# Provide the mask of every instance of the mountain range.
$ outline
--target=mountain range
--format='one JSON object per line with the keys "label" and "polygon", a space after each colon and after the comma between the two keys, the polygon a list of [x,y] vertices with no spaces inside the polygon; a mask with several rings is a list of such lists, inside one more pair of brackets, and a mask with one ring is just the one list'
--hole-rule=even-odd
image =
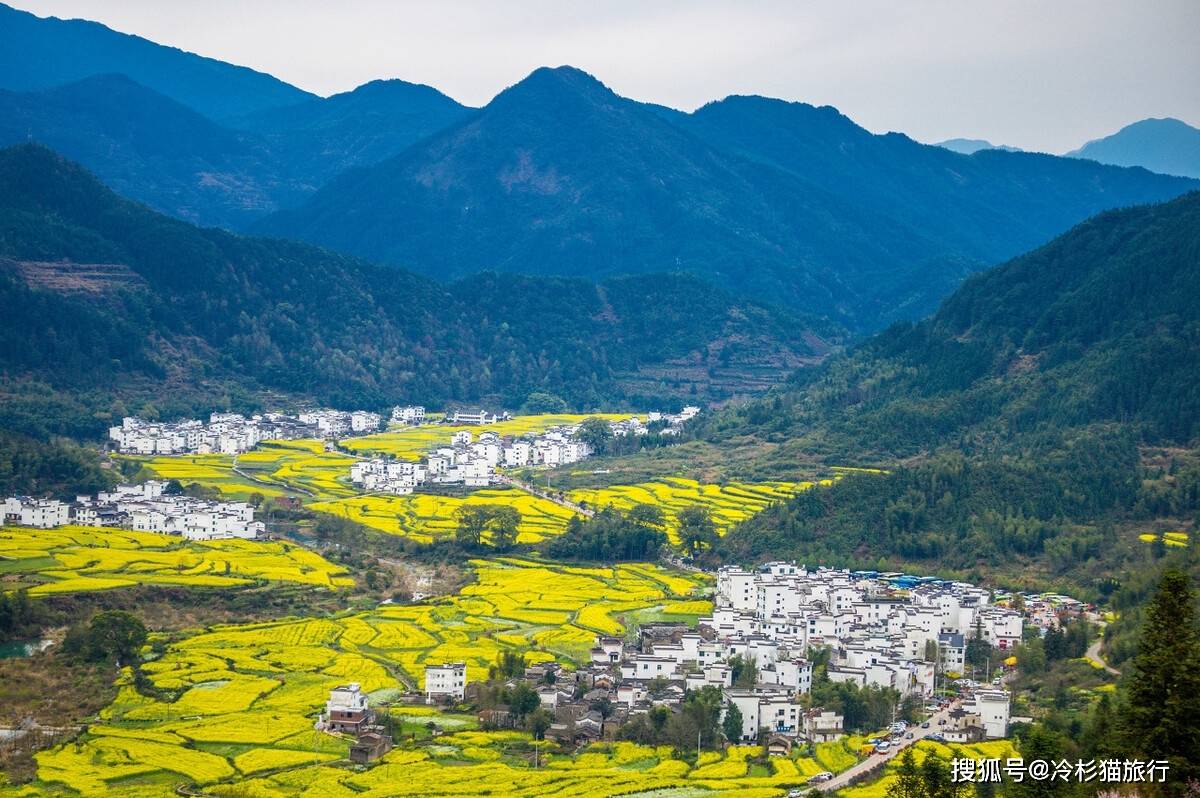
{"label": "mountain range", "polygon": [[1109,136],[1094,140],[1069,153],[1068,157],[1085,158],[1103,163],[1124,166],[1140,166],[1158,173],[1200,178],[1200,130],[1177,119],[1145,119],[1127,126]]}
{"label": "mountain range", "polygon": [[435,404],[488,398],[517,408],[533,393],[550,393],[578,406],[718,400],[765,387],[785,373],[819,358],[828,346],[815,332],[837,329],[732,296],[686,275],[657,274],[603,281],[474,275],[449,285],[298,243],[248,238],[171,219],[118,196],[78,166],[35,144],[0,150],[0,303],[6,308],[0,327],[0,427],[34,433],[94,434],[112,414],[147,403],[166,415],[219,405],[308,400],[348,407],[414,401]]}
{"label": "mountain range", "polygon": [[347,93],[259,112],[221,125],[186,106],[121,74],[91,76],[65,85],[29,92],[0,91],[0,146],[34,140],[88,166],[113,189],[165,213],[200,224],[239,229],[270,212],[300,201],[337,173],[395,155],[433,131],[470,112],[432,88],[396,81],[377,81]]}
{"label": "mountain range", "polygon": [[900,134],[872,135],[835,110],[757,97],[730,97],[689,114],[620,97],[589,75],[568,67],[537,70],[479,109],[467,108],[430,87],[399,81],[374,81],[344,94],[321,99],[257,72],[165,47],[88,22],[45,19],[1,6],[0,146],[33,139],[77,160],[124,195],[194,223],[307,241],[445,280],[485,271],[599,279],[625,274],[687,272],[735,294],[833,320],[857,334],[928,314],[966,275],[1038,245],[1101,209],[1169,199],[1200,183],[1073,159],[986,150],[967,156],[918,143]]}
{"label": "mountain range", "polygon": [[101,74],[120,73],[215,120],[224,120],[313,98],[311,94],[264,73],[158,44],[140,37],[121,33],[95,22],[75,19],[42,18],[0,3],[0,90],[25,91],[49,88]]}
{"label": "mountain range", "polygon": [[1200,391],[1194,378],[1200,365],[1200,192],[1167,203],[1103,213],[1030,253],[968,279],[927,321],[897,324],[760,399],[712,418],[704,435],[733,467],[729,474],[783,477],[806,461],[882,465],[882,471],[859,472],[770,508],[732,531],[718,546],[726,562],[789,558],[884,570],[915,562],[934,568],[997,572],[1016,585],[1040,578],[1106,596],[1139,568],[1161,566],[1138,535],[1146,530],[1191,528],[1200,509]]}
{"label": "mountain range", "polygon": [[1020,452],[1041,437],[1057,438],[1072,430],[1115,424],[1141,441],[1161,445],[1187,445],[1200,437],[1200,390],[1192,376],[1200,369],[1200,195],[1196,191],[1167,203],[1108,212],[1094,217],[1042,247],[971,278],[946,299],[936,314],[918,323],[898,323],[817,369],[799,374],[790,385],[730,416],[720,435],[727,437],[752,435],[788,438],[790,446],[879,453],[886,458],[906,458],[951,446],[959,451]]}
{"label": "mountain range", "polygon": [[1162,200],[1200,185],[1190,181],[1041,155],[987,151],[970,157],[919,144],[899,134],[872,135],[833,109],[752,97],[732,97],[689,114],[669,112],[620,97],[585,72],[564,67],[539,69],[478,111],[389,160],[336,178],[296,209],[282,211],[253,226],[256,232],[305,240],[429,274],[462,275],[483,269],[592,277],[669,269],[686,270],[733,291],[831,317],[855,330],[875,329],[897,318],[922,317],[969,272],[1042,243],[1071,225],[1107,207]]}

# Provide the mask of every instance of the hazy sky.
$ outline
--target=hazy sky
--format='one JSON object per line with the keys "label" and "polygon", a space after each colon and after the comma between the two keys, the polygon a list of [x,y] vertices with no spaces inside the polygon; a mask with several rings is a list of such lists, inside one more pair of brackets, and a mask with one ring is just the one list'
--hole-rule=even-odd
{"label": "hazy sky", "polygon": [[1058,153],[1148,116],[1175,116],[1200,127],[1200,0],[836,0],[693,1],[513,0],[414,3],[369,0],[8,0],[12,5],[39,14],[94,19],[122,31],[267,72],[320,95],[345,91],[374,78],[393,77],[429,84],[469,105],[480,105],[539,65],[571,64],[592,73],[620,94],[688,110],[733,93],[752,93],[835,106],[872,131],[900,130],[923,142],[963,136]]}

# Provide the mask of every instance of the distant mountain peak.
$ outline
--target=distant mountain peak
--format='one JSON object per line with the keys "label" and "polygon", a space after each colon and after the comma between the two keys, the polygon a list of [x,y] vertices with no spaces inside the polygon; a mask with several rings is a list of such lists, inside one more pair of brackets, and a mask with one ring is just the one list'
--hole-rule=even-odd
{"label": "distant mountain peak", "polygon": [[314,96],[265,73],[152,42],[141,37],[117,31],[95,21],[38,16],[0,3],[0,88],[16,91],[30,91],[52,87],[97,74],[120,73],[217,121],[295,102]]}
{"label": "distant mountain peak", "polygon": [[1200,177],[1200,130],[1178,119],[1167,117],[1143,119],[1125,126],[1112,135],[1090,141],[1078,149],[1067,153],[1068,157],[1082,158],[1119,166],[1139,166],[1158,173],[1188,177]]}
{"label": "distant mountain peak", "polygon": [[1003,145],[999,145],[983,139],[959,138],[952,138],[942,141],[936,142],[933,146],[941,147],[961,154],[970,155],[983,150],[1000,150],[1014,152],[1020,152],[1019,148]]}
{"label": "distant mountain peak", "polygon": [[539,67],[523,79],[498,94],[488,106],[499,107],[512,102],[540,102],[578,99],[595,100],[622,100],[614,92],[592,75],[575,67],[565,65],[556,67]]}

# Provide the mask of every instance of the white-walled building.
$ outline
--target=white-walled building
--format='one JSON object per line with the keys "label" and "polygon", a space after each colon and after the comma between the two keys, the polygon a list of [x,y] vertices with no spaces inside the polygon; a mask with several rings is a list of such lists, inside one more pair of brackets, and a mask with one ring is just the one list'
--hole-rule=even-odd
{"label": "white-walled building", "polygon": [[207,501],[184,495],[169,495],[165,493],[166,482],[151,480],[137,485],[121,485],[110,491],[101,492],[95,497],[79,496],[71,505],[54,500],[11,497],[1,504],[4,523],[45,528],[51,528],[71,524],[94,527],[115,527],[180,536],[192,540],[205,540],[217,538],[254,538],[265,531],[263,523],[255,521],[253,508],[248,503]]}
{"label": "white-walled building", "polygon": [[464,663],[445,663],[440,665],[427,665],[425,669],[425,691],[427,703],[433,704],[439,701],[449,700],[462,701],[465,695],[466,677],[466,667]]}

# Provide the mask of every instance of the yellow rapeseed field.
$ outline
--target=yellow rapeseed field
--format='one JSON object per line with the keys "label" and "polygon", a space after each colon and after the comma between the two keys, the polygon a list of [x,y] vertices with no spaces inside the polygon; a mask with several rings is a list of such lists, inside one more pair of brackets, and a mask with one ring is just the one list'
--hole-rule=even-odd
{"label": "yellow rapeseed field", "polygon": [[0,573],[11,577],[1,584],[6,591],[28,586],[31,595],[101,590],[145,584],[223,587],[247,585],[262,580],[340,588],[354,584],[342,566],[332,564],[319,555],[290,543],[241,540],[186,541],[178,537],[125,530],[67,526],[48,530],[17,527],[0,527]]}
{"label": "yellow rapeseed field", "polygon": [[290,494],[317,499],[329,499],[354,495],[356,491],[349,480],[349,468],[356,458],[339,452],[326,452],[324,442],[313,440],[263,442],[254,450],[237,455],[191,455],[126,458],[141,463],[145,474],[150,478],[179,480],[183,484],[195,483],[214,488],[231,498],[245,498],[256,492],[268,497]]}
{"label": "yellow rapeseed field", "polygon": [[404,496],[372,495],[312,503],[312,509],[344,517],[381,531],[428,543],[436,539],[453,536],[457,525],[456,512],[464,505],[501,505],[513,507],[521,514],[518,543],[532,543],[562,533],[574,512],[548,500],[514,489],[501,488],[476,490],[464,496],[416,494]]}
{"label": "yellow rapeseed field", "polygon": [[734,525],[756,514],[771,504],[785,500],[813,486],[812,482],[780,482],[707,484],[684,478],[666,478],[657,481],[595,489],[576,489],[569,493],[570,500],[587,506],[626,509],[640,503],[658,505],[667,517],[669,538],[678,543],[676,514],[687,506],[700,505],[708,508],[721,535]]}
{"label": "yellow rapeseed field", "polygon": [[[703,604],[693,593],[705,584],[705,577],[668,571],[652,563],[584,568],[513,557],[472,562],[477,578],[456,595],[413,605],[386,605],[344,617],[291,619],[263,623],[217,626],[168,645],[164,653],[141,667],[156,689],[153,698],[135,691],[129,669],[123,673],[117,699],[101,712],[101,722],[76,741],[38,755],[39,780],[18,794],[40,795],[60,787],[86,795],[168,795],[178,783],[203,785],[206,790],[260,773],[251,794],[339,794],[360,789],[385,791],[388,763],[363,773],[312,765],[345,755],[348,742],[312,731],[312,725],[331,688],[354,680],[369,692],[420,688],[426,663],[467,662],[469,680],[480,680],[504,649],[528,650],[531,662],[549,658],[583,661],[596,634],[624,634],[626,614],[683,605],[691,612]],[[506,745],[529,743],[527,734],[463,732],[461,758],[496,770],[497,786],[520,783],[532,774],[501,762]],[[564,758],[558,778],[583,783],[603,771],[633,784],[643,771],[625,772],[605,754],[575,768]],[[389,763],[404,755],[415,777],[437,784],[443,760],[419,751],[395,752]],[[665,770],[646,784],[680,783],[676,765],[663,761]],[[771,777],[763,776],[735,786],[768,786]],[[689,783],[706,785],[724,777],[709,773]]]}

